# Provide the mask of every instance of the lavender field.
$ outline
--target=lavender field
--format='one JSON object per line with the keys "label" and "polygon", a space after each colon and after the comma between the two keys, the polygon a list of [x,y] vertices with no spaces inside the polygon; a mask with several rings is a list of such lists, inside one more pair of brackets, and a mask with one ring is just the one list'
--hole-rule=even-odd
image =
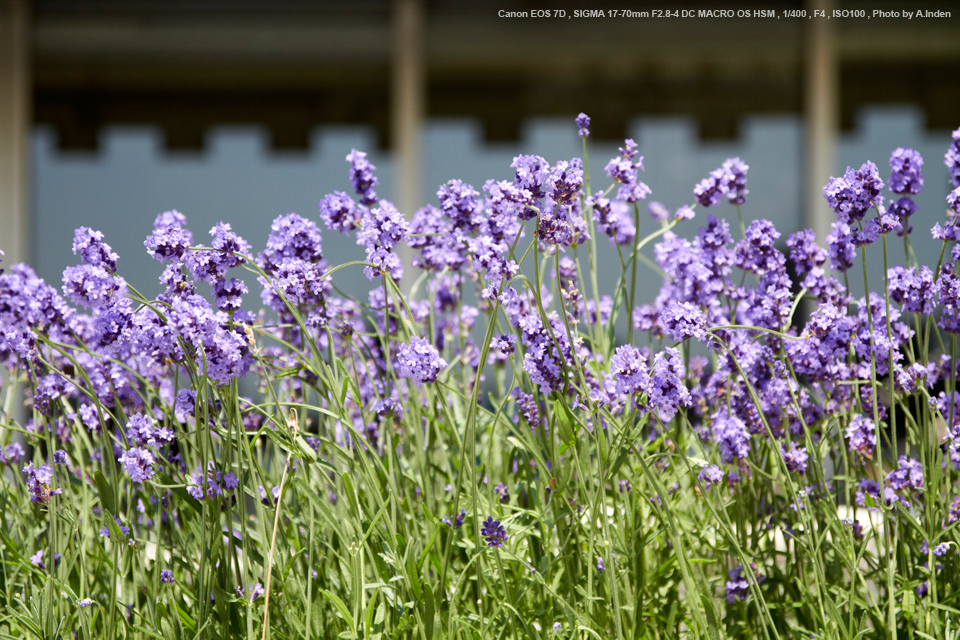
{"label": "lavender field", "polygon": [[[162,267],[162,294],[149,300],[123,278],[123,259],[110,248],[110,229],[77,228],[72,249],[77,261],[57,284],[43,281],[26,264],[6,265],[0,279],[0,357],[5,367],[0,403],[0,638],[711,638],[954,638],[960,628],[960,408],[956,341],[960,328],[960,128],[944,143],[944,161],[902,147],[831,179],[822,194],[837,217],[823,245],[809,229],[785,236],[750,206],[747,159],[730,158],[691,189],[689,205],[672,210],[655,201],[657,186],[644,184],[642,151],[628,139],[613,159],[589,159],[589,118],[581,113],[569,131],[583,140],[583,156],[561,160],[521,154],[509,165],[515,179],[472,185],[454,179],[438,187],[436,200],[408,216],[379,196],[376,169],[361,150],[346,157],[352,191],[323,195],[317,214],[279,216],[257,240],[240,238],[225,220],[203,235],[177,210],[159,213],[143,244]],[[914,199],[928,182],[952,188],[932,229],[918,227]],[[323,244],[356,244],[356,260],[335,266],[324,261]],[[353,300],[336,283],[350,272],[365,274],[370,295]],[[620,262],[616,280],[597,276],[600,252]],[[663,281],[656,300],[637,297],[640,281]],[[912,236],[936,239],[939,254],[913,251]],[[868,279],[867,255],[883,264],[883,280]],[[636,231],[649,215],[660,228],[642,239]],[[734,210],[733,225],[710,212]]]}

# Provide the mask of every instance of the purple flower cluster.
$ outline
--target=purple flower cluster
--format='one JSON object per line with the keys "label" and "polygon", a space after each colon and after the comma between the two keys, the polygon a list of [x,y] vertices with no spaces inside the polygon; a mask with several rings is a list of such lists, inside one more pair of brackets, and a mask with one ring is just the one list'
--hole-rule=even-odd
{"label": "purple flower cluster", "polygon": [[503,547],[503,544],[509,537],[504,526],[498,521],[494,520],[492,516],[488,516],[486,520],[482,523],[481,535],[485,540],[489,547]]}
{"label": "purple flower cluster", "polygon": [[889,187],[892,192],[900,195],[921,193],[923,184],[922,170],[923,160],[920,154],[914,149],[899,147],[892,152],[889,160],[891,175],[889,182]]}
{"label": "purple flower cluster", "polygon": [[30,501],[34,503],[39,503],[44,504],[50,502],[51,498],[62,493],[62,489],[58,488],[54,490],[50,489],[49,485],[52,481],[54,476],[53,471],[49,465],[43,465],[35,468],[32,462],[23,467],[23,471],[27,488],[30,493]]}
{"label": "purple flower cluster", "polygon": [[721,198],[726,196],[732,204],[739,206],[745,204],[746,196],[749,192],[746,188],[746,173],[749,167],[738,158],[729,158],[718,168],[710,172],[709,176],[696,185],[693,191],[694,197],[701,206],[708,207],[718,204]]}
{"label": "purple flower cluster", "polygon": [[652,193],[649,187],[638,179],[638,173],[643,170],[643,157],[639,156],[636,143],[631,139],[627,139],[624,144],[619,150],[620,154],[609,161],[605,168],[605,173],[616,182],[620,184],[616,198],[629,203],[634,203]]}
{"label": "purple flower cluster", "polygon": [[589,136],[589,127],[592,119],[584,113],[580,113],[575,120],[575,122],[578,128],[578,134],[581,138],[585,138]]}
{"label": "purple flower cluster", "polygon": [[725,598],[728,603],[732,603],[745,600],[749,597],[750,579],[758,583],[764,581],[764,576],[759,573],[756,567],[755,563],[750,563],[749,572],[745,572],[742,564],[739,564],[728,572],[728,579],[726,583],[726,593]]}
{"label": "purple flower cluster", "polygon": [[420,384],[424,383],[435,382],[439,373],[447,366],[447,362],[440,357],[436,347],[424,338],[414,336],[409,343],[401,345],[397,356],[398,368],[401,375],[411,379]]}
{"label": "purple flower cluster", "polygon": [[841,223],[852,224],[862,220],[869,209],[882,207],[884,199],[881,193],[884,185],[878,169],[874,163],[868,161],[857,170],[848,167],[843,177],[832,177],[823,190],[824,195],[829,205],[837,215]]}
{"label": "purple flower cluster", "polygon": [[720,469],[717,465],[710,465],[702,469],[698,475],[698,479],[703,485],[704,489],[709,489],[714,484],[716,484],[722,481],[724,476],[724,471]]}
{"label": "purple flower cluster", "polygon": [[846,435],[848,442],[850,451],[858,453],[867,458],[871,458],[873,454],[876,444],[876,435],[874,423],[866,417],[862,415],[854,415],[846,429]]}
{"label": "purple flower cluster", "polygon": [[948,168],[951,178],[951,182],[954,187],[960,188],[960,127],[952,133],[952,142],[945,155],[945,164]]}

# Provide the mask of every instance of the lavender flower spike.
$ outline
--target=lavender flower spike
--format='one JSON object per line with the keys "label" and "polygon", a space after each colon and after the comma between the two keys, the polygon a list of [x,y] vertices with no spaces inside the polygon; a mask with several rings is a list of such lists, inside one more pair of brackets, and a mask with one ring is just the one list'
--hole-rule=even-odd
{"label": "lavender flower spike", "polygon": [[398,368],[401,375],[414,380],[419,383],[430,382],[435,382],[440,371],[447,366],[447,362],[439,356],[437,349],[424,338],[414,336],[409,344],[400,345],[398,356]]}
{"label": "lavender flower spike", "polygon": [[504,527],[500,522],[493,519],[491,515],[482,523],[481,534],[485,539],[489,547],[503,547],[503,543],[509,538]]}

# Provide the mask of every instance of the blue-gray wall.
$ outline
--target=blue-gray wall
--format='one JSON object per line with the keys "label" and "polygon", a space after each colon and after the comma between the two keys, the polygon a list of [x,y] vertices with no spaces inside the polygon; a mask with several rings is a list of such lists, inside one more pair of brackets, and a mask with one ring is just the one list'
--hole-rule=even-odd
{"label": "blue-gray wall", "polygon": [[[318,220],[317,205],[323,195],[334,189],[350,190],[344,156],[353,148],[369,151],[381,182],[380,196],[392,197],[395,173],[390,155],[376,151],[371,131],[361,128],[323,127],[316,130],[310,150],[302,153],[271,152],[265,132],[256,128],[222,128],[211,131],[205,150],[198,153],[165,152],[158,130],[139,128],[108,128],[97,153],[58,151],[53,131],[39,127],[33,137],[34,266],[42,277],[59,286],[62,268],[77,261],[70,251],[74,227],[85,225],[100,229],[120,256],[121,274],[147,295],[159,293],[160,265],[148,257],[142,244],[157,213],[174,208],[186,214],[197,241],[207,242],[209,229],[223,219],[260,251],[274,217],[291,211]],[[745,219],[769,218],[785,236],[801,227],[802,123],[798,116],[752,117],[744,120],[739,141],[728,143],[700,143],[695,123],[686,118],[639,118],[629,128],[645,158],[644,180],[654,191],[652,197],[673,209],[692,200],[692,186],[729,156],[738,156],[750,165]],[[581,144],[571,120],[535,120],[527,123],[519,144],[485,144],[477,124],[460,120],[429,120],[425,135],[424,200],[435,203],[437,185],[458,177],[480,189],[486,178],[511,179],[510,161],[519,153],[537,153],[552,162],[582,154]],[[950,141],[950,131],[925,131],[921,112],[907,107],[865,110],[855,131],[840,138],[836,173],[870,158],[887,178],[889,152],[896,146],[913,146],[924,156],[926,184],[914,222],[914,245],[920,259],[935,262],[939,248],[929,238],[929,228],[943,217],[948,180],[942,157]],[[324,230],[325,254],[331,265],[361,257],[363,251],[350,239]],[[619,145],[590,143],[590,163],[595,186],[607,183],[601,169]],[[618,259],[601,238],[601,278],[612,290]],[[358,268],[336,279],[342,288],[364,298],[368,286]],[[640,301],[652,301],[660,281],[656,276],[641,279]],[[874,252],[871,289],[880,287],[880,252]],[[710,211],[735,221],[736,211],[726,203]],[[701,211],[682,233],[692,237],[705,214]],[[891,260],[902,258],[902,242],[893,238]],[[654,230],[656,226],[644,216],[640,234]],[[852,284],[855,291],[863,291],[857,276]]]}

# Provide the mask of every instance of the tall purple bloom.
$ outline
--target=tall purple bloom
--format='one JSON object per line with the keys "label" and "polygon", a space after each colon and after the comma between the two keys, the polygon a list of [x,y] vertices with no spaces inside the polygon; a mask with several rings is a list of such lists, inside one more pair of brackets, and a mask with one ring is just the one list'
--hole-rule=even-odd
{"label": "tall purple bloom", "polygon": [[706,320],[703,312],[700,307],[688,302],[674,302],[662,310],[659,321],[665,333],[677,342],[681,342],[689,337],[694,337],[698,340],[704,340],[706,336]]}
{"label": "tall purple bloom", "polygon": [[952,143],[945,155],[945,165],[947,166],[951,176],[951,182],[954,187],[960,188],[960,127],[952,133]]}
{"label": "tall purple bloom", "polygon": [[648,396],[648,401],[651,408],[657,410],[660,416],[664,421],[672,419],[680,407],[685,407],[691,405],[692,399],[684,383],[685,375],[685,369],[681,354],[674,348],[668,347],[655,355],[650,376],[650,388]]}
{"label": "tall purple bloom", "polygon": [[884,200],[881,191],[884,185],[880,177],[878,169],[874,163],[867,161],[857,171],[848,166],[843,177],[832,177],[823,190],[824,195],[829,205],[836,213],[840,222],[850,224],[862,220],[869,209],[875,206],[881,207]]}
{"label": "tall purple bloom", "polygon": [[850,451],[857,452],[867,458],[871,458],[873,454],[876,444],[876,436],[874,423],[866,417],[862,415],[856,415],[852,419],[846,429],[846,434]]}
{"label": "tall purple bloom", "polygon": [[193,242],[192,234],[186,227],[186,217],[175,209],[158,215],[154,223],[154,230],[152,234],[148,235],[144,243],[149,254],[155,259],[161,262],[176,262],[182,259]]}
{"label": "tall purple bloom", "polygon": [[902,305],[905,311],[922,314],[931,314],[935,309],[939,298],[940,282],[935,280],[933,272],[926,266],[922,266],[918,272],[915,267],[908,269],[900,265],[888,269],[888,274],[890,296],[893,300]]}
{"label": "tall purple bloom", "polygon": [[581,112],[574,121],[578,127],[578,133],[581,138],[585,138],[589,136],[589,128],[591,121],[590,117],[585,114]]}
{"label": "tall purple bloom", "polygon": [[118,256],[103,240],[104,236],[102,232],[81,226],[75,230],[75,235],[72,248],[75,255],[79,255],[83,263],[96,267],[99,266],[111,272],[116,272]]}
{"label": "tall purple bloom", "polygon": [[397,358],[399,371],[402,376],[412,379],[418,383],[435,382],[438,375],[447,365],[446,361],[440,357],[437,349],[424,338],[414,336],[409,343],[400,345]]}
{"label": "tall purple bloom", "polygon": [[724,463],[729,463],[746,457],[750,450],[750,436],[743,421],[736,416],[728,412],[726,408],[721,408],[713,415],[712,424],[713,440],[719,444],[721,456]]}
{"label": "tall purple bloom", "polygon": [[329,229],[345,233],[353,230],[359,225],[360,215],[352,198],[347,194],[341,191],[335,191],[323,197],[319,204],[319,213],[322,220]]}
{"label": "tall purple bloom", "polygon": [[627,139],[620,149],[620,155],[610,160],[605,167],[606,174],[621,185],[617,193],[617,199],[632,203],[634,203],[652,193],[649,187],[638,179],[638,172],[643,170],[643,156],[638,157],[637,144],[631,139]]}
{"label": "tall purple bloom", "polygon": [[154,474],[155,457],[148,450],[140,448],[131,448],[123,453],[118,459],[131,479],[137,483],[141,483],[152,478]]}
{"label": "tall purple bloom", "polygon": [[62,489],[51,490],[48,485],[53,479],[53,471],[49,465],[43,465],[35,468],[31,462],[24,466],[22,471],[26,477],[26,482],[27,488],[31,494],[30,501],[34,503],[48,503],[53,496],[58,495],[62,493]]}
{"label": "tall purple bloom", "polygon": [[352,184],[356,192],[361,197],[361,205],[371,206],[377,203],[377,195],[375,189],[379,181],[373,173],[376,168],[367,159],[367,153],[352,149],[350,154],[346,155],[346,161],[351,164],[349,175]]}
{"label": "tall purple bloom", "polygon": [[632,394],[646,392],[650,389],[650,379],[647,368],[647,362],[638,349],[630,345],[624,345],[617,348],[611,359],[611,372],[614,378],[618,392],[622,394]]}
{"label": "tall purple bloom", "polygon": [[854,244],[854,235],[849,226],[844,222],[834,222],[831,226],[831,230],[826,239],[832,268],[841,272],[846,272],[852,267],[856,258],[856,247]]}
{"label": "tall purple bloom", "polygon": [[502,547],[504,542],[509,538],[503,525],[498,521],[493,519],[492,516],[490,516],[482,523],[481,534],[490,547]]}
{"label": "tall purple bloom", "polygon": [[698,475],[698,480],[703,484],[704,489],[708,489],[714,484],[721,482],[724,476],[724,471],[720,469],[717,465],[712,465],[703,468]]}
{"label": "tall purple bloom", "polygon": [[892,152],[889,161],[891,172],[889,183],[889,189],[894,193],[902,195],[907,194],[921,194],[923,183],[922,171],[923,159],[915,149],[899,147]]}
{"label": "tall purple bloom", "polygon": [[[520,189],[529,192],[532,199],[538,200],[546,196],[544,187],[550,175],[550,167],[546,160],[540,156],[526,155],[519,155],[512,160],[511,168],[515,169],[514,185]],[[521,217],[526,220],[536,216],[536,212],[532,210],[522,211]]]}

